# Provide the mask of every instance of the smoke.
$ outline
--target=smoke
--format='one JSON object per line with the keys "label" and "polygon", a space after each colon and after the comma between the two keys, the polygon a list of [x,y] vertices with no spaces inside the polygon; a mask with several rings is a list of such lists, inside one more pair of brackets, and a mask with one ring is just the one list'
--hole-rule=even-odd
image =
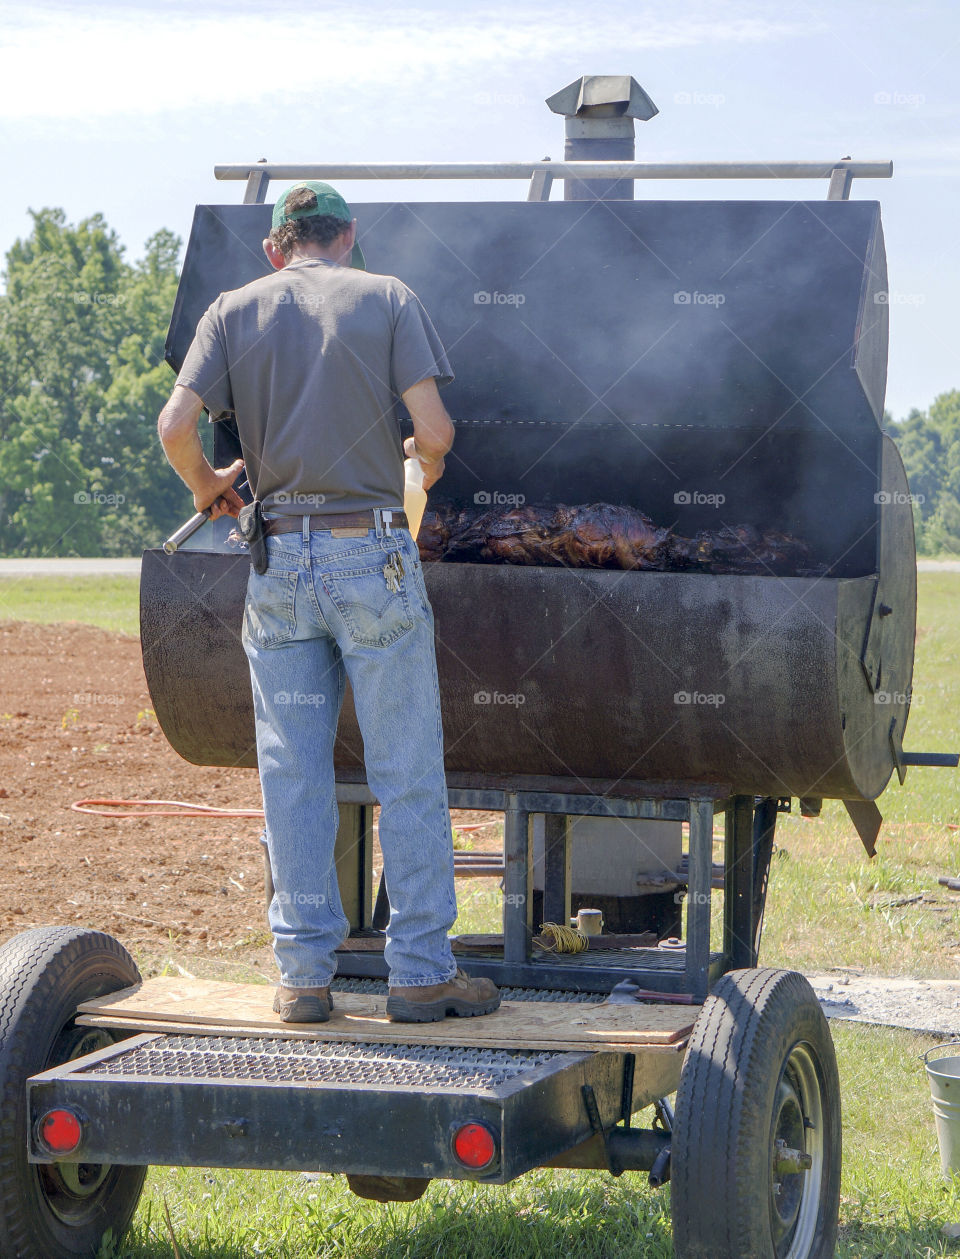
{"label": "smoke", "polygon": [[[844,575],[873,571],[880,435],[870,400],[882,399],[886,357],[886,307],[867,299],[880,285],[883,258],[877,211],[873,203],[701,202],[556,202],[354,204],[369,269],[396,275],[418,293],[448,349],[457,377],[442,393],[459,431],[443,483],[444,496],[472,504],[478,494],[517,495],[529,503],[609,502],[633,506],[684,536],[732,523],[779,529],[807,541],[813,561]],[[265,207],[230,206],[199,211],[185,267],[171,357],[182,358],[200,314],[213,297],[266,271],[259,246],[270,215]]]}

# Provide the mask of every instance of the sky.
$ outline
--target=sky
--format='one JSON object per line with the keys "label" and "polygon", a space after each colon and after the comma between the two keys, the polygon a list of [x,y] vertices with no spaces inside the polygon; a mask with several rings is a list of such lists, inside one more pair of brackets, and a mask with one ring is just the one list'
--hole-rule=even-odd
{"label": "sky", "polygon": [[[0,0],[0,148],[4,197],[0,201],[0,253],[30,231],[29,209],[60,205],[72,223],[100,211],[136,259],[150,234],[165,226],[186,237],[195,204],[240,202],[243,185],[213,180],[214,164],[268,159],[279,162],[500,161],[563,157],[563,124],[543,100],[582,74],[632,74],[661,109],[654,119],[636,124],[638,161],[893,159],[893,180],[855,180],[852,197],[881,201],[888,258],[891,328],[887,405],[897,419],[960,383],[957,359],[960,161],[960,6],[953,0],[754,3],[688,0],[656,5],[630,0],[586,4],[452,0],[408,6],[376,0],[348,4],[204,0],[8,4]],[[524,199],[524,182],[431,181],[405,184],[340,183],[349,201]],[[638,182],[636,195],[655,199],[758,198],[819,200],[826,196],[826,182]]]}

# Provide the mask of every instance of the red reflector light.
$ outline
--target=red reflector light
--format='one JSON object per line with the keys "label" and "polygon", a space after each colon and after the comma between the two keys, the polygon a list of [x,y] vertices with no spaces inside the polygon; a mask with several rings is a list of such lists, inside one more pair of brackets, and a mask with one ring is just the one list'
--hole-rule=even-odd
{"label": "red reflector light", "polygon": [[490,1164],[496,1156],[496,1141],[492,1133],[485,1125],[478,1123],[467,1123],[455,1131],[453,1142],[454,1152],[459,1161],[473,1170],[479,1170]]}
{"label": "red reflector light", "polygon": [[73,1112],[65,1109],[56,1109],[46,1113],[39,1123],[39,1135],[44,1144],[53,1152],[59,1154],[66,1154],[74,1152],[80,1144],[82,1136],[82,1128],[79,1120]]}

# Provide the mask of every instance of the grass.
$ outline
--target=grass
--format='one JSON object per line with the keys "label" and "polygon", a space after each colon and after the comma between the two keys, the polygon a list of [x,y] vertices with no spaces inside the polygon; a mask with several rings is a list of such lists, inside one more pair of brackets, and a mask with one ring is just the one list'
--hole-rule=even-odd
{"label": "grass", "polygon": [[13,576],[0,577],[0,619],[26,620],[43,623],[80,622],[131,635],[139,635],[139,579],[134,576],[56,576],[27,577]]}
{"label": "grass", "polygon": [[[955,751],[960,750],[960,602],[960,572],[918,573],[918,628],[912,704],[904,744],[906,750],[931,751]],[[960,821],[960,773],[931,768],[910,768],[904,788],[890,786],[878,802],[889,822],[939,826]]]}
{"label": "grass", "polygon": [[[120,1245],[105,1244],[99,1259],[166,1259],[175,1251],[163,1216],[168,1206],[179,1254],[192,1259],[324,1259],[338,1255],[359,1259],[520,1259],[575,1255],[580,1259],[666,1259],[671,1253],[668,1193],[651,1191],[641,1174],[614,1179],[600,1173],[534,1172],[503,1188],[434,1182],[420,1203],[380,1206],[353,1197],[343,1177],[175,1168],[152,1169],[132,1230]],[[936,886],[937,874],[960,873],[959,837],[947,824],[960,820],[960,778],[949,770],[911,769],[905,787],[891,786],[879,803],[887,819],[876,860],[868,862],[841,807],[829,802],[817,822],[793,816],[781,818],[764,937],[763,961],[801,970],[847,965],[889,974],[956,975],[960,952],[960,900]],[[919,1054],[932,1041],[903,1032],[837,1024],[833,1028],[843,1088],[845,1145],[839,1250],[842,1259],[905,1259],[958,1253],[940,1234],[944,1224],[960,1221],[960,1178],[949,1184],[941,1179],[928,1089]],[[955,715],[960,708],[960,628],[956,621],[960,573],[920,574],[920,612],[914,704],[905,745],[912,750],[952,750],[960,739]],[[0,615],[43,621],[77,619],[136,634],[136,580],[125,578],[0,580]],[[496,929],[500,896],[485,881],[461,883],[458,933]]]}
{"label": "grass", "polygon": [[833,966],[860,967],[877,974],[954,977],[960,968],[960,897],[938,886],[937,875],[957,873],[957,836],[944,828],[917,829],[894,824],[885,826],[874,861],[867,860],[847,820],[833,806],[820,824],[791,817],[782,820],[772,869],[764,929],[763,956],[766,963],[810,971]]}

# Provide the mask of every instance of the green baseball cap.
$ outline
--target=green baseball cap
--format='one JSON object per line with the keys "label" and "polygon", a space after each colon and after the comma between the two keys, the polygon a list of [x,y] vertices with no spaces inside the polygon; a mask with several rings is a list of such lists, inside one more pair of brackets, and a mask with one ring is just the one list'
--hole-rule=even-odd
{"label": "green baseball cap", "polygon": [[[321,181],[302,181],[285,190],[277,200],[274,206],[272,218],[272,228],[277,228],[291,221],[312,216],[330,215],[348,222],[352,221],[353,215],[348,205],[339,193],[330,185]],[[316,205],[289,211],[285,208],[287,199],[292,193],[301,189],[308,189],[316,195]],[[351,257],[351,264],[354,268],[365,269],[365,260],[359,244],[355,242]]]}

